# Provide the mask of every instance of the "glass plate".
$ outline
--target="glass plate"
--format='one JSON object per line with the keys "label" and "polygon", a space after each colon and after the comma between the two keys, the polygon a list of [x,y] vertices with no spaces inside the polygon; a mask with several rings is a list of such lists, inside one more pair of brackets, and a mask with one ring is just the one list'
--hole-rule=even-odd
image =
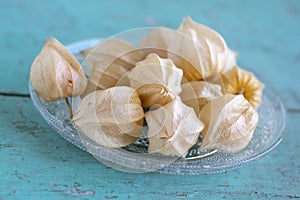
{"label": "glass plate", "polygon": [[[202,151],[198,149],[201,138],[198,143],[189,152],[187,158],[178,158],[156,154],[150,154],[146,153],[147,141],[141,138],[135,143],[124,148],[118,148],[116,149],[104,147],[97,144],[85,136],[81,131],[74,128],[70,121],[68,108],[64,99],[58,100],[51,102],[47,102],[38,95],[29,82],[29,89],[32,101],[41,115],[51,127],[65,139],[76,146],[92,154],[97,159],[103,163],[115,169],[123,171],[136,173],[149,172],[156,172],[164,174],[185,175],[191,175],[206,174],[222,172],[242,166],[261,157],[269,152],[280,143],[283,137],[286,119],[285,109],[282,102],[278,96],[273,90],[266,86],[262,97],[262,103],[259,109],[259,122],[254,134],[254,137],[246,148],[238,153],[230,154],[223,153],[212,150]],[[82,63],[83,59],[80,54],[81,51],[98,43],[101,39],[91,39],[80,41],[67,46],[67,47]],[[69,101],[73,101],[77,99],[70,97]],[[143,136],[147,129],[143,129]]]}

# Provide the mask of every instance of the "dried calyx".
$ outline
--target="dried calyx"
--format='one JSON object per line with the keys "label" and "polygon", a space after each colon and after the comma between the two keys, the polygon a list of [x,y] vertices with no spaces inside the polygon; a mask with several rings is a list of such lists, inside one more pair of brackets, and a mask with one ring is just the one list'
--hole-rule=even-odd
{"label": "dried calyx", "polygon": [[180,96],[183,102],[184,103],[188,106],[192,107],[197,115],[201,110],[210,100],[223,96],[223,94],[219,85],[210,83],[203,81],[194,81],[192,82],[188,82],[181,85],[182,89],[182,91],[180,94]]}
{"label": "dried calyx", "polygon": [[140,100],[136,91],[130,87],[124,86],[118,86],[103,90],[94,91],[83,98],[79,105],[72,122],[77,126],[90,138],[99,144],[108,147],[122,147],[132,143],[140,136],[144,116],[144,112]]}
{"label": "dried calyx", "polygon": [[258,122],[258,114],[256,111],[242,95],[232,95],[228,94],[221,97],[212,100],[207,104],[202,109],[199,116],[201,121],[206,125],[202,133],[203,138],[201,148],[210,149],[217,149],[223,152],[230,153],[234,153],[239,151],[245,148],[252,138],[253,134]]}
{"label": "dried calyx", "polygon": [[50,40],[46,40],[45,44],[43,48],[39,54],[35,59],[31,67],[30,76],[31,83],[33,87],[41,97],[47,101],[53,101],[62,98],[66,98],[69,96],[74,96],[82,94],[85,89],[87,82],[85,75],[80,64],[74,56],[55,38],[51,38]]}
{"label": "dried calyx", "polygon": [[225,69],[229,69],[236,64],[236,53],[227,47],[227,45],[221,35],[208,27],[195,22],[190,17],[186,17],[183,21],[177,31],[165,28],[158,28],[149,35],[141,40],[141,47],[146,48],[146,52],[154,52],[164,58],[170,58],[175,64],[175,65],[183,70],[184,80],[191,81],[197,81],[217,74],[221,72]]}
{"label": "dried calyx", "polygon": [[136,88],[138,92],[142,101],[142,105],[145,107],[150,107],[154,105],[164,105],[169,102],[173,99],[181,92],[181,88],[182,70],[176,67],[173,62],[169,59],[164,59],[160,58],[157,54],[152,53],[147,56],[145,60],[137,63],[135,68],[134,68],[126,74],[129,79],[131,87]]}
{"label": "dried calyx", "polygon": [[84,96],[89,93],[98,89],[106,89],[114,86],[121,85],[129,85],[129,81],[125,75],[127,71],[131,69],[135,66],[136,62],[143,60],[145,57],[144,53],[129,43],[123,40],[115,39],[109,39],[100,43],[91,49],[82,52],[85,56],[85,62],[90,72],[90,76],[88,81],[88,85],[86,91],[84,92]]}
{"label": "dried calyx", "polygon": [[[173,42],[169,48],[171,52],[176,52],[187,61],[185,61],[179,57],[173,57],[174,61],[175,65],[183,69],[185,77],[188,81],[193,81],[205,78],[211,76],[220,72],[224,69],[227,63],[228,55],[228,49],[223,37],[213,30],[203,25],[194,22],[190,17],[186,17],[178,29],[179,34],[177,42]],[[171,59],[173,56],[170,54]]]}
{"label": "dried calyx", "polygon": [[252,106],[256,109],[260,106],[261,102],[262,91],[264,87],[264,86],[254,75],[254,74],[243,70],[237,67],[232,68],[226,72],[221,74],[221,84],[223,84],[224,88],[224,92],[228,94],[236,94],[234,95],[242,94],[249,102]]}
{"label": "dried calyx", "polygon": [[174,100],[156,110],[151,110],[146,113],[145,117],[149,127],[148,134],[149,143],[148,152],[153,153],[160,153],[168,155],[183,157],[187,154],[189,149],[197,142],[200,134],[200,131],[204,128],[204,124],[199,120],[195,113],[193,109],[189,107],[182,103],[179,97],[176,97]]}

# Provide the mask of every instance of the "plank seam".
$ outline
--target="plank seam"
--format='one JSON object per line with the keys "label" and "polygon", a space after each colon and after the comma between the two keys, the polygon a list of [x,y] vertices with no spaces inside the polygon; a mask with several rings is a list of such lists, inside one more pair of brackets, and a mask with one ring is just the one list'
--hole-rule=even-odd
{"label": "plank seam", "polygon": [[15,93],[7,92],[0,92],[0,96],[6,96],[15,97],[26,98],[30,98],[30,94]]}

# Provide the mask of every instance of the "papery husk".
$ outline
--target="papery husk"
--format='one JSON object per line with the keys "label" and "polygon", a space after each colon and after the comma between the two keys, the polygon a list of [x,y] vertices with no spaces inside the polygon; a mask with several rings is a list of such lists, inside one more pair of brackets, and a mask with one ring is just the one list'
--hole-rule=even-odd
{"label": "papery husk", "polygon": [[123,147],[128,145],[131,144],[137,140],[137,137],[135,137],[125,134],[120,135],[116,136],[115,134],[106,133],[108,132],[104,129],[103,131],[103,127],[98,124],[94,124],[90,123],[92,124],[83,124],[80,126],[80,130],[89,138],[98,144],[99,144],[106,147],[117,148]]}
{"label": "papery husk", "polygon": [[[213,30],[201,24],[194,22],[190,17],[186,17],[178,29],[178,32],[183,34],[183,36],[179,35],[174,41],[169,48],[169,52],[175,52],[181,57],[175,56],[171,53],[167,56],[174,61],[175,65],[183,69],[184,73],[184,77],[189,81],[193,81],[203,79],[221,72],[227,64],[228,54],[228,49],[223,37]],[[181,59],[184,58],[185,60]]]}
{"label": "papery husk", "polygon": [[215,74],[211,76],[204,78],[204,81],[215,84],[221,85],[222,87],[222,91],[225,92],[223,87],[224,85],[221,76],[222,73],[226,73],[227,72],[238,65],[237,64],[238,53],[228,48],[228,58],[226,66],[222,72],[220,73]]}
{"label": "papery husk", "polygon": [[77,59],[73,56],[71,52],[67,49],[55,38],[50,38],[52,39],[46,40],[43,48],[39,54],[35,59],[32,64],[30,72],[30,77],[31,83],[33,87],[40,96],[47,101],[53,101],[61,98],[65,98],[69,96],[74,96],[82,94],[85,89],[87,82],[85,75],[81,66]]}
{"label": "papery husk", "polygon": [[160,27],[156,29],[147,36],[141,39],[140,46],[143,52],[147,55],[151,53],[154,53],[158,55],[162,58],[167,58],[168,54],[168,49],[169,47],[176,35],[175,31],[167,28],[161,27]]}
{"label": "papery husk", "polygon": [[127,71],[131,69],[135,66],[136,62],[143,60],[145,57],[144,53],[129,43],[125,41],[117,39],[108,39],[95,46],[92,50],[88,50],[85,60],[87,67],[91,72],[88,82],[87,90],[85,91],[83,97],[89,93],[98,89],[106,89],[115,86],[121,86],[119,85],[129,86],[129,81],[125,75]]}
{"label": "papery husk", "polygon": [[205,128],[202,132],[203,139],[202,140],[201,148],[206,149],[216,149],[222,152],[229,153],[234,153],[243,150],[248,144],[251,140],[258,122],[258,114],[257,112],[242,95],[234,95],[228,94],[221,97],[212,100],[207,104],[202,109],[199,116],[201,121],[205,124]]}
{"label": "papery husk", "polygon": [[134,68],[126,74],[130,81],[130,86],[136,89],[140,95],[142,102],[143,107],[150,107],[157,104],[164,105],[173,99],[181,92],[181,88],[182,70],[176,67],[173,62],[169,59],[161,59],[158,55],[153,53],[148,55],[145,60],[137,63],[135,68]]}
{"label": "papery husk", "polygon": [[[137,92],[132,88],[124,86],[118,86],[107,89],[95,91],[89,94],[82,99],[73,119],[72,122],[82,130],[86,135],[92,139],[104,137],[103,141],[99,140],[95,141],[99,144],[108,147],[118,147],[125,146],[129,144],[140,136],[143,123],[144,112]],[[106,142],[109,138],[113,140],[110,142]],[[117,143],[114,141],[121,139]],[[91,127],[89,128],[90,123]]]}
{"label": "papery husk", "polygon": [[223,73],[228,71],[234,67],[237,66],[238,53],[229,48],[228,49],[228,53],[227,62],[225,67],[222,72]]}
{"label": "papery husk", "polygon": [[128,42],[124,40],[118,39],[108,39],[98,43],[96,46],[92,47],[81,52],[85,59],[84,61],[85,61],[88,71],[92,72],[94,67],[96,63],[101,62],[106,62],[108,65],[117,59],[120,65],[124,65],[125,67],[129,68],[135,65],[135,63],[143,59],[145,56],[142,52],[137,50],[137,48]]}
{"label": "papery husk", "polygon": [[159,84],[155,84],[151,83],[152,84],[146,84],[141,87],[138,88],[138,90],[139,96],[144,107],[159,106],[167,104],[169,102],[176,97],[176,94],[175,93],[164,86]]}
{"label": "papery husk", "polygon": [[182,90],[179,96],[181,97],[182,102],[188,106],[193,108],[196,114],[198,115],[200,111],[210,100],[223,96],[223,94],[221,90],[221,86],[216,84],[209,83],[204,81],[195,81],[191,82],[188,82],[181,85]]}
{"label": "papery husk", "polygon": [[100,61],[96,63],[95,62],[95,66],[94,70],[88,80],[87,86],[82,96],[84,96],[83,97],[92,92],[96,90],[102,90],[116,86],[130,86],[130,84],[129,80],[126,75],[127,71],[133,67],[128,65],[124,64],[119,60],[114,61],[113,63],[108,63],[112,60],[107,60]]}
{"label": "papery husk", "polygon": [[204,128],[204,124],[199,120],[195,113],[193,109],[189,107],[182,103],[179,97],[176,97],[174,100],[156,110],[151,110],[146,113],[145,116],[148,126],[148,136],[149,142],[148,153],[160,153],[166,155],[184,157],[187,155],[188,151],[198,140],[200,132]]}
{"label": "papery husk", "polygon": [[142,38],[140,46],[143,52],[147,55],[151,53],[154,53],[158,55],[162,58],[171,58],[173,62],[175,62],[177,67],[183,68],[183,75],[184,77],[183,82],[197,80],[201,79],[201,76],[197,69],[187,60],[181,56],[182,52],[180,45],[175,45],[172,43],[176,43],[179,41],[185,40],[188,45],[192,46],[194,42],[184,34],[174,30],[162,27],[159,27],[144,38]]}
{"label": "papery husk", "polygon": [[261,102],[262,93],[264,86],[255,76],[253,73],[245,71],[235,66],[226,72],[221,74],[221,80],[224,88],[224,92],[228,94],[242,94],[249,102],[256,110],[260,106]]}

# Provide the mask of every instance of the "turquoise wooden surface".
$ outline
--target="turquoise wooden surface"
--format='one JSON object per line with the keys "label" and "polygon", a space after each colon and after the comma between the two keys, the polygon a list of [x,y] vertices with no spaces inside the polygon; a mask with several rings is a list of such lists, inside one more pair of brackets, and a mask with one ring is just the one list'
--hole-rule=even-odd
{"label": "turquoise wooden surface", "polygon": [[[0,109],[0,200],[5,199],[136,199],[140,196],[144,199],[253,199],[289,199],[300,198],[300,141],[298,124],[300,120],[300,1],[220,1],[163,1],[113,1],[107,2],[91,1],[11,1],[0,0]],[[78,149],[62,139],[45,123],[33,106],[30,98],[17,96],[20,94],[28,94],[27,84],[30,65],[42,46],[44,39],[50,36],[56,36],[65,44],[92,37],[104,37],[134,28],[148,26],[166,26],[177,29],[183,17],[188,15],[220,32],[227,41],[229,46],[240,53],[241,67],[251,66],[255,73],[267,84],[275,88],[284,101],[288,111],[286,135],[282,143],[263,158],[239,169],[220,174],[195,176],[173,176],[150,173],[146,174],[130,174],[116,171],[101,164],[88,154]]]}

